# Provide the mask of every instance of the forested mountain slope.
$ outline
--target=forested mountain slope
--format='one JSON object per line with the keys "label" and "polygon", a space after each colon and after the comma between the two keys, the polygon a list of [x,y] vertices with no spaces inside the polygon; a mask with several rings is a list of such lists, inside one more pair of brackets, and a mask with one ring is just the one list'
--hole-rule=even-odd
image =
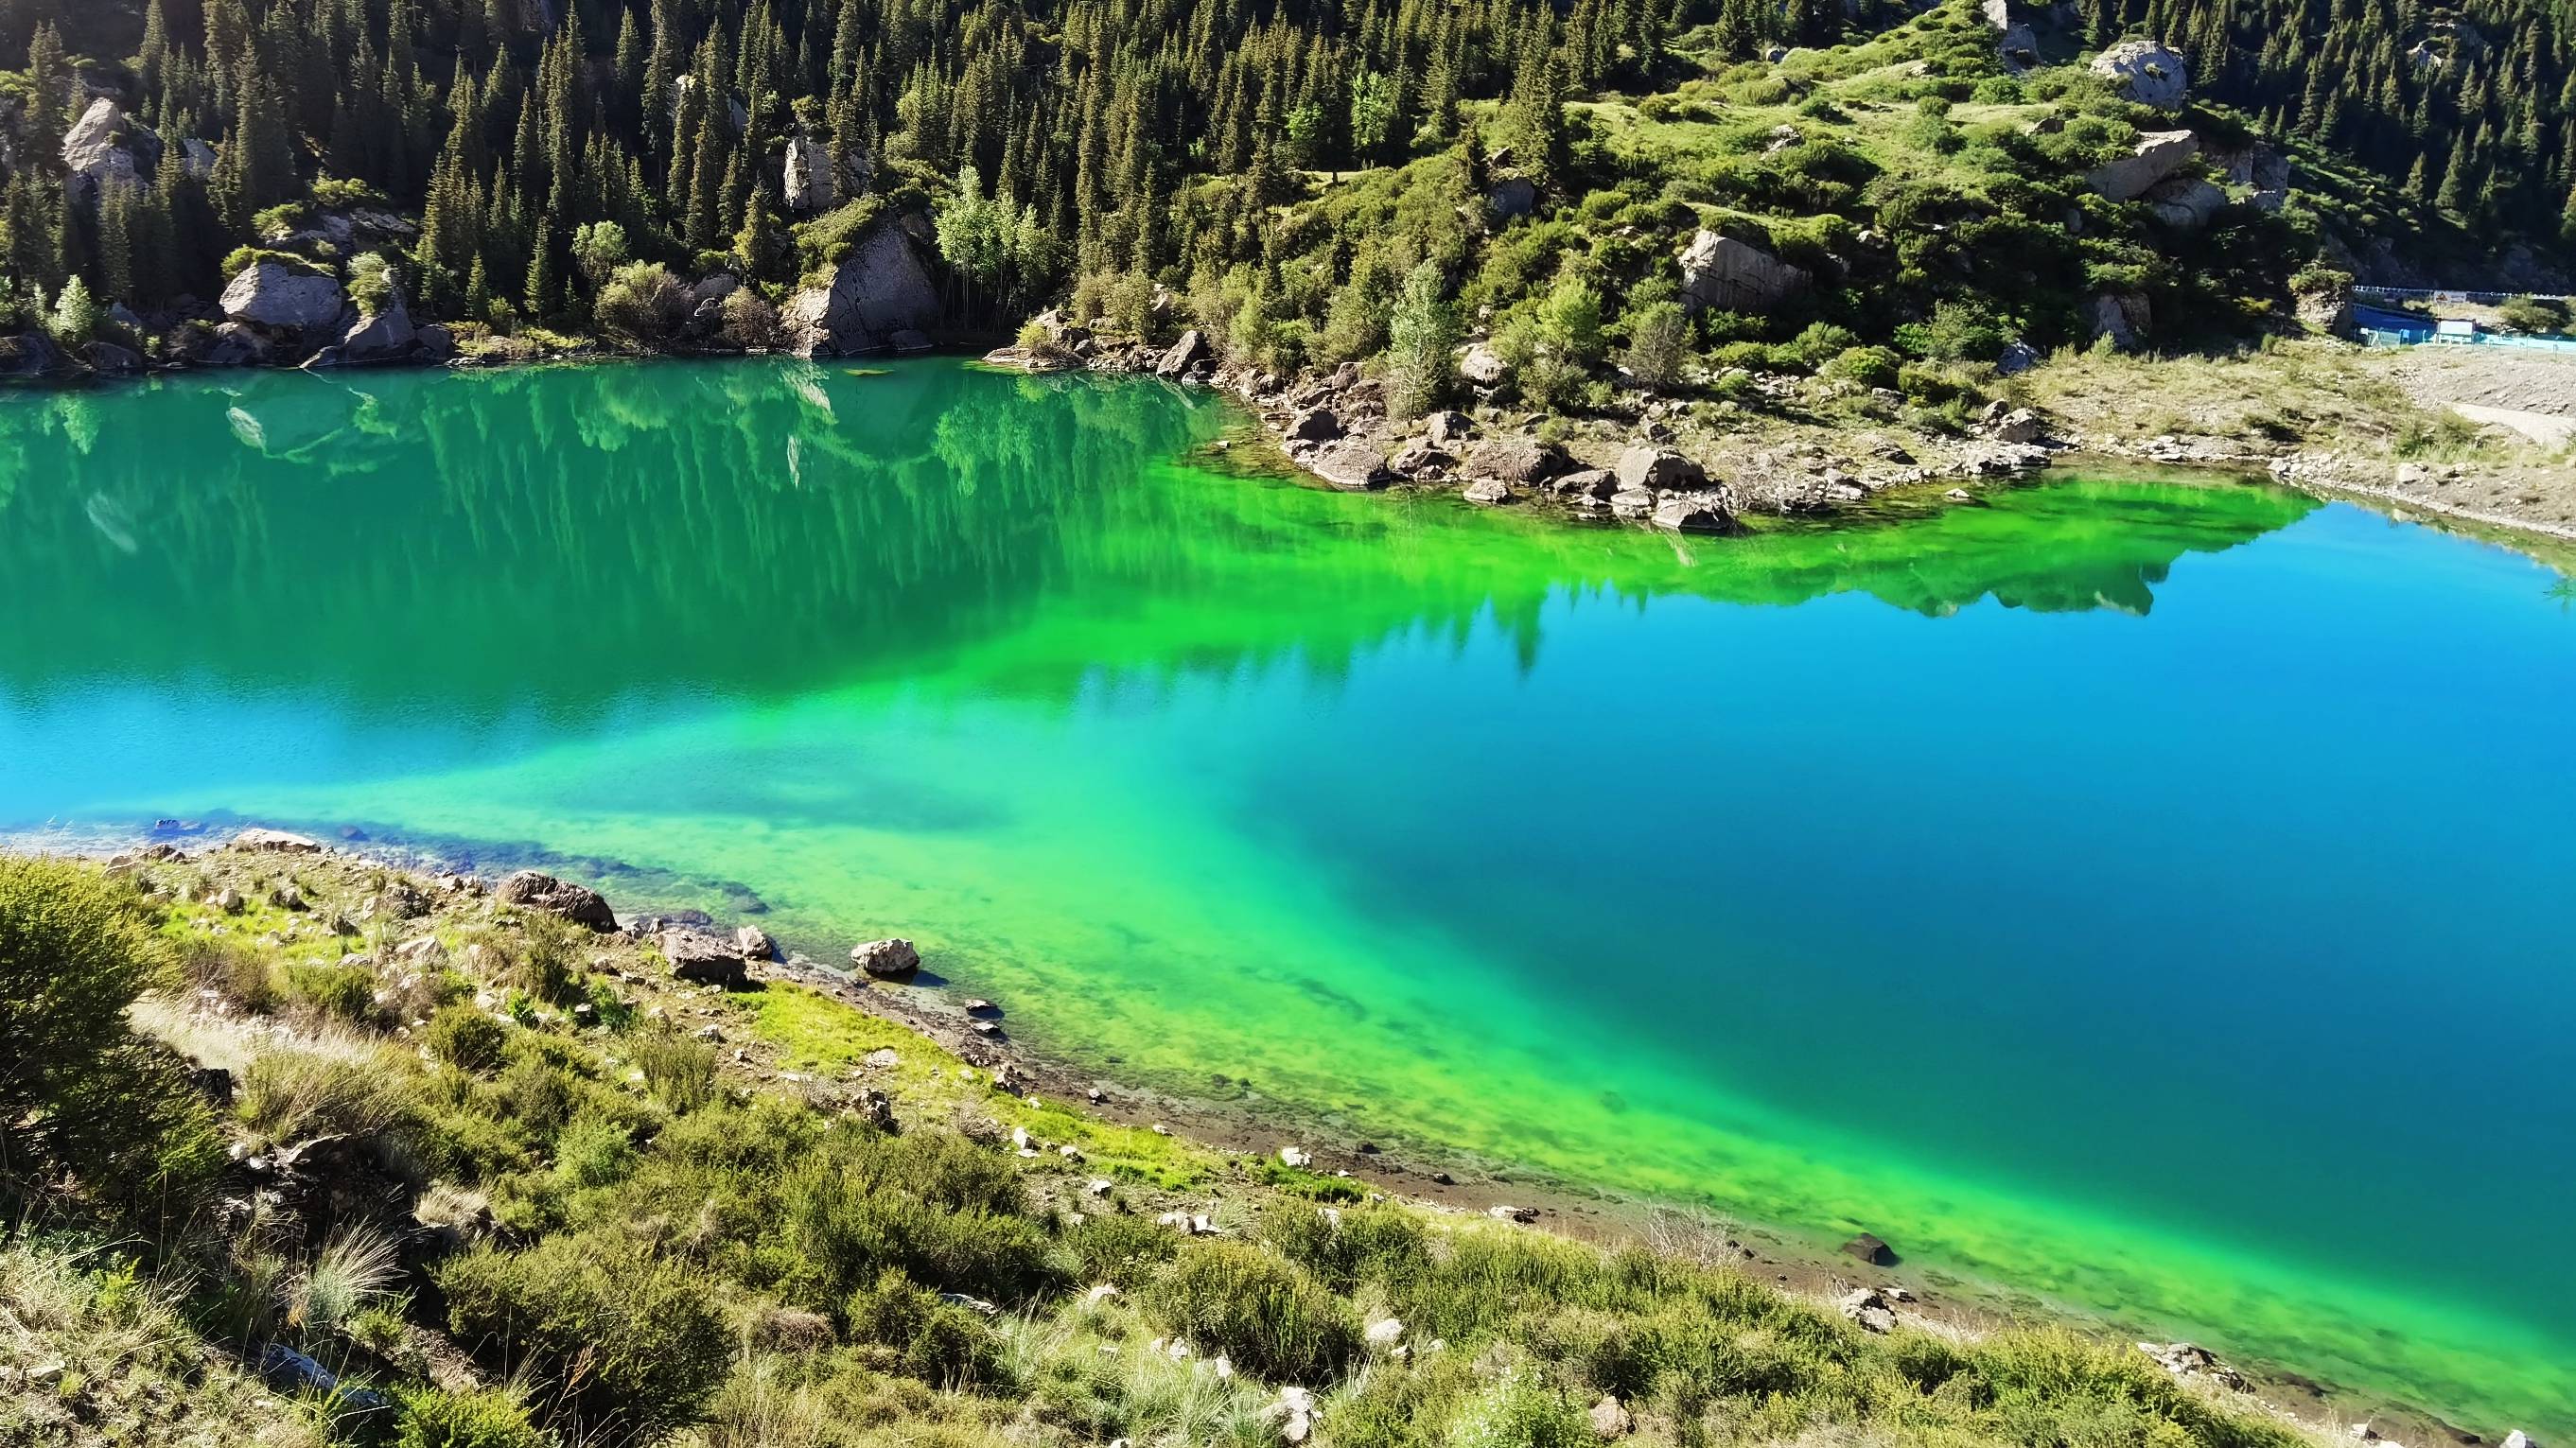
{"label": "forested mountain slope", "polygon": [[[0,0],[6,281],[20,325],[122,342],[155,359],[289,361],[344,339],[346,360],[420,353],[414,320],[456,323],[435,342],[513,354],[595,331],[649,348],[878,345],[896,333],[998,330],[1081,287],[1081,310],[1154,327],[1195,319],[1231,352],[1281,369],[1377,357],[1407,276],[1503,335],[1555,336],[1529,401],[1571,406],[1622,343],[1629,378],[1674,386],[1764,346],[1771,364],[1819,366],[1860,343],[1894,348],[1849,364],[1877,379],[1900,359],[1991,361],[2001,343],[2194,345],[2288,325],[2295,297],[2350,272],[2543,289],[2561,281],[2576,154],[2576,69],[2557,7],[2518,0],[2433,10],[2387,0],[2090,0],[2028,11],[2008,0],[1916,12],[1887,0],[1496,0],[1257,4],[1225,0],[211,0]],[[2082,62],[2125,36],[2170,46],[2144,83]],[[2192,150],[2141,157],[2142,137],[2188,129]],[[402,323],[359,335],[390,302]],[[899,222],[912,244],[866,243]]]}

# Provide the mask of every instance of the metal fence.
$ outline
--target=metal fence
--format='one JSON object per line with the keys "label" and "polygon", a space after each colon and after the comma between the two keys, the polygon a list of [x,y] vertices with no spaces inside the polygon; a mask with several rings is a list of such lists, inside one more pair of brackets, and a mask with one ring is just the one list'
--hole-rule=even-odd
{"label": "metal fence", "polygon": [[2371,308],[2356,308],[2356,335],[2367,346],[2402,346],[2421,345],[2505,347],[2576,354],[2576,337],[2480,333],[2440,335],[2429,320],[2407,314]]}
{"label": "metal fence", "polygon": [[2414,289],[2358,285],[2351,289],[2356,297],[2395,302],[2448,302],[2495,306],[2521,297],[2576,303],[2576,296],[2525,292],[2475,291],[2436,289]]}

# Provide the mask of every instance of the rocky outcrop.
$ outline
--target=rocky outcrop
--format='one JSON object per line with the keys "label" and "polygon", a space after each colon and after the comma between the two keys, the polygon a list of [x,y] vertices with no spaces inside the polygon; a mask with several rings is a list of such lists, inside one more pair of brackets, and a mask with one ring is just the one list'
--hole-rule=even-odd
{"label": "rocky outcrop", "polygon": [[2242,1374],[2204,1348],[2189,1342],[2154,1343],[2139,1342],[2137,1348],[2171,1375],[2184,1379],[2201,1378],[2230,1391],[2249,1391],[2250,1386]]}
{"label": "rocky outcrop", "polygon": [[1685,304],[1692,310],[1714,309],[1747,313],[1765,313],[1812,284],[1810,273],[1744,241],[1701,229],[1678,256]]}
{"label": "rocky outcrop", "polygon": [[1896,1325],[1895,1313],[1881,1292],[1871,1288],[1858,1288],[1844,1295],[1837,1303],[1838,1309],[1845,1318],[1869,1333],[1882,1334],[1892,1333]]}
{"label": "rocky outcrop", "polygon": [[835,204],[836,190],[829,150],[811,137],[800,133],[788,139],[785,146],[782,173],[782,197],[789,210],[802,214],[813,214]]}
{"label": "rocky outcrop", "polygon": [[942,312],[937,289],[913,245],[896,226],[878,226],[841,261],[828,285],[804,288],[792,296],[780,318],[792,351],[799,357],[868,355],[890,349],[895,332],[935,328]]}
{"label": "rocky outcrop", "polygon": [[2179,53],[2153,40],[2133,39],[2116,44],[2096,56],[2090,66],[2093,73],[2110,81],[2130,100],[2165,110],[2178,110],[2189,96],[2189,65]]}
{"label": "rocky outcrop", "polygon": [[76,375],[79,366],[62,351],[46,333],[34,329],[23,333],[0,337],[0,378],[27,380],[59,378]]}
{"label": "rocky outcrop", "polygon": [[348,303],[339,282],[327,273],[298,268],[280,260],[262,259],[243,269],[229,282],[219,302],[228,319],[274,333],[308,334],[336,328]]}
{"label": "rocky outcrop", "polygon": [[1535,184],[1525,177],[1514,176],[1498,179],[1488,190],[1486,201],[1489,214],[1497,220],[1507,220],[1529,215],[1535,210],[1538,194]]}
{"label": "rocky outcrop", "polygon": [[163,147],[157,134],[133,121],[115,100],[103,96],[95,99],[65,134],[61,154],[69,176],[71,196],[83,204],[95,199],[106,186],[146,182],[158,165]]}
{"label": "rocky outcrop", "polygon": [[1496,387],[1509,376],[1510,368],[1506,360],[1489,345],[1479,342],[1467,346],[1460,355],[1458,364],[1461,377],[1472,385],[1479,387]]}
{"label": "rocky outcrop", "polygon": [[506,877],[495,890],[493,898],[502,903],[544,911],[603,932],[616,929],[615,913],[605,898],[595,891],[534,870],[523,870]]}
{"label": "rocky outcrop", "polygon": [[912,942],[898,937],[861,943],[850,951],[852,967],[873,978],[888,979],[906,978],[917,972],[921,964],[921,957]]}
{"label": "rocky outcrop", "polygon": [[336,347],[347,365],[367,365],[406,361],[413,357],[419,336],[402,297],[394,294],[375,315],[359,317],[346,331]]}
{"label": "rocky outcrop", "polygon": [[2307,278],[2303,287],[2294,293],[2294,314],[2299,325],[2308,331],[2349,340],[2355,335],[2356,322],[2350,277],[2341,273],[2329,273],[2323,276]]}
{"label": "rocky outcrop", "polygon": [[2201,145],[2195,133],[2185,130],[2142,133],[2130,154],[2089,173],[2087,183],[2104,198],[2117,202],[2134,201],[2197,157]]}
{"label": "rocky outcrop", "polygon": [[1649,517],[1654,527],[1673,532],[1704,534],[1726,534],[1737,530],[1736,501],[1730,490],[1720,487],[1660,495]]}

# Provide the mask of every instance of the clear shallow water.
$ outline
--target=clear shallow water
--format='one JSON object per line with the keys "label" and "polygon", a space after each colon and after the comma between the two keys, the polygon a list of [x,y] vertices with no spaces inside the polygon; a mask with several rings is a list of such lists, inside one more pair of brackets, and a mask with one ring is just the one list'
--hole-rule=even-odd
{"label": "clear shallow water", "polygon": [[2061,483],[1903,524],[1706,542],[1563,527],[1432,498],[1348,497],[1188,465],[1221,412],[1154,385],[991,376],[935,361],[872,376],[768,362],[460,375],[256,376],[0,401],[0,827],[223,814],[563,853],[617,894],[723,908],[756,891],[772,929],[821,955],[876,932],[912,934],[944,975],[1005,1001],[1024,1040],[1203,1094],[1237,1095],[1829,1236],[1868,1226],[1925,1269],[1964,1271],[2454,1413],[2476,1428],[2576,1429],[2576,1270],[2556,1245],[2576,1190],[2576,997],[2567,932],[2576,628],[2550,573],[2510,553],[2265,489]]}

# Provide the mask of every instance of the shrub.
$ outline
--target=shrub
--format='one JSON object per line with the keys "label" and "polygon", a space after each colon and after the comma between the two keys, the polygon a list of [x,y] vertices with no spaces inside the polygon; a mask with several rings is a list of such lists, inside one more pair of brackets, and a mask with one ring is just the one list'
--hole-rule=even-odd
{"label": "shrub", "polygon": [[1026,1295],[1047,1281],[1047,1242],[1036,1224],[1026,1217],[1018,1175],[997,1155],[950,1135],[889,1138],[842,1133],[808,1156],[781,1185],[780,1194],[791,1246],[818,1274],[826,1292],[841,1293],[874,1280],[888,1267],[939,1289],[1004,1300]]}
{"label": "shrub", "polygon": [[1551,1388],[1526,1369],[1517,1367],[1507,1370],[1498,1381],[1462,1405],[1450,1423],[1447,1441],[1451,1448],[1575,1448],[1597,1442],[1584,1418],[1567,1402],[1561,1392]]}
{"label": "shrub", "polygon": [[434,1056],[461,1070],[477,1074],[491,1071],[501,1063],[508,1036],[508,1028],[472,1003],[459,1001],[441,1008],[432,1016],[425,1033],[425,1043]]}
{"label": "shrub", "polygon": [[375,976],[366,967],[316,964],[290,964],[285,969],[287,997],[292,1001],[332,1017],[356,1023],[368,1021],[375,1013]]}
{"label": "shrub", "polygon": [[499,977],[499,983],[552,1005],[565,1005],[579,999],[579,956],[591,938],[587,928],[550,913],[531,911],[522,916],[522,942]]}
{"label": "shrub", "polygon": [[491,1388],[458,1394],[427,1386],[399,1391],[396,1396],[402,1415],[393,1440],[394,1448],[547,1448],[552,1438],[532,1423],[521,1395],[507,1388]]}
{"label": "shrub", "polygon": [[2517,332],[2539,334],[2552,334],[2566,331],[2570,318],[2568,304],[2562,301],[2519,295],[2503,303],[2498,310],[2499,318],[2507,328]]}
{"label": "shrub", "polygon": [[778,312],[759,292],[746,285],[727,296],[721,304],[720,335],[727,344],[748,351],[773,349],[780,345],[784,337]]}
{"label": "shrub", "polygon": [[687,1113],[704,1107],[714,1098],[718,1055],[713,1045],[685,1038],[667,1027],[634,1036],[630,1045],[635,1066],[643,1072],[649,1090],[660,1103],[674,1113]]}
{"label": "shrub", "polygon": [[401,1276],[398,1247],[393,1239],[374,1229],[363,1227],[341,1231],[326,1243],[296,1284],[288,1320],[308,1332],[329,1333],[339,1331],[373,1300],[383,1295]]}
{"label": "shrub", "polygon": [[1894,388],[1899,380],[1902,359],[1893,350],[1880,346],[1856,346],[1845,350],[1826,362],[1820,370],[1820,375],[1832,380],[1848,381],[1867,388]]}
{"label": "shrub", "polygon": [[672,272],[654,263],[638,261],[619,267],[599,293],[594,306],[594,316],[602,329],[643,346],[661,341],[687,317],[688,292]]}
{"label": "shrub", "polygon": [[399,283],[399,274],[382,253],[370,252],[354,258],[349,267],[348,295],[364,315],[373,316],[382,311],[395,297]]}
{"label": "shrub", "polygon": [[633,1171],[637,1156],[631,1129],[622,1122],[587,1116],[575,1120],[560,1133],[556,1145],[556,1171],[572,1186],[584,1188],[612,1185],[625,1179]]}
{"label": "shrub", "polygon": [[175,1057],[129,1032],[125,1011],[143,990],[171,979],[171,959],[142,919],[130,890],[88,870],[57,861],[0,858],[0,1035],[13,1064],[0,1074],[0,1197],[15,1197],[66,1176],[114,1216],[140,1221],[185,1213],[210,1183],[223,1158],[210,1113],[186,1085]]}
{"label": "shrub", "polygon": [[886,1271],[870,1286],[850,1295],[843,1316],[852,1339],[888,1349],[898,1370],[944,1389],[961,1389],[992,1381],[997,1375],[998,1356],[992,1334],[982,1316],[971,1308],[947,1302],[910,1282],[900,1272]]}
{"label": "shrub", "polygon": [[290,1141],[322,1132],[337,1131],[365,1133],[381,1130],[403,1117],[412,1100],[413,1079],[367,1052],[344,1054],[325,1050],[273,1049],[257,1057],[244,1072],[236,1090],[236,1112],[247,1127],[273,1141]]}
{"label": "shrub", "polygon": [[1062,1241],[1079,1278],[1086,1283],[1110,1283],[1129,1290],[1138,1287],[1178,1250],[1179,1238],[1172,1230],[1137,1216],[1108,1214],[1090,1216],[1064,1233]]}
{"label": "shrub", "polygon": [[67,346],[76,346],[93,339],[101,326],[103,314],[82,278],[74,276],[68,280],[56,301],[47,327],[57,341]]}
{"label": "shrub", "polygon": [[1255,1247],[1230,1242],[1191,1248],[1147,1296],[1148,1311],[1161,1326],[1207,1353],[1224,1353],[1239,1367],[1270,1380],[1313,1384],[1334,1378],[1355,1358],[1361,1345],[1359,1326],[1350,1305],[1329,1293],[1299,1266]]}
{"label": "shrub", "polygon": [[449,1326],[460,1340],[509,1371],[526,1371],[598,1437],[649,1440],[687,1420],[721,1380],[730,1357],[730,1339],[704,1271],[655,1256],[606,1229],[554,1235],[519,1253],[481,1246],[441,1267],[436,1278],[447,1299]]}

